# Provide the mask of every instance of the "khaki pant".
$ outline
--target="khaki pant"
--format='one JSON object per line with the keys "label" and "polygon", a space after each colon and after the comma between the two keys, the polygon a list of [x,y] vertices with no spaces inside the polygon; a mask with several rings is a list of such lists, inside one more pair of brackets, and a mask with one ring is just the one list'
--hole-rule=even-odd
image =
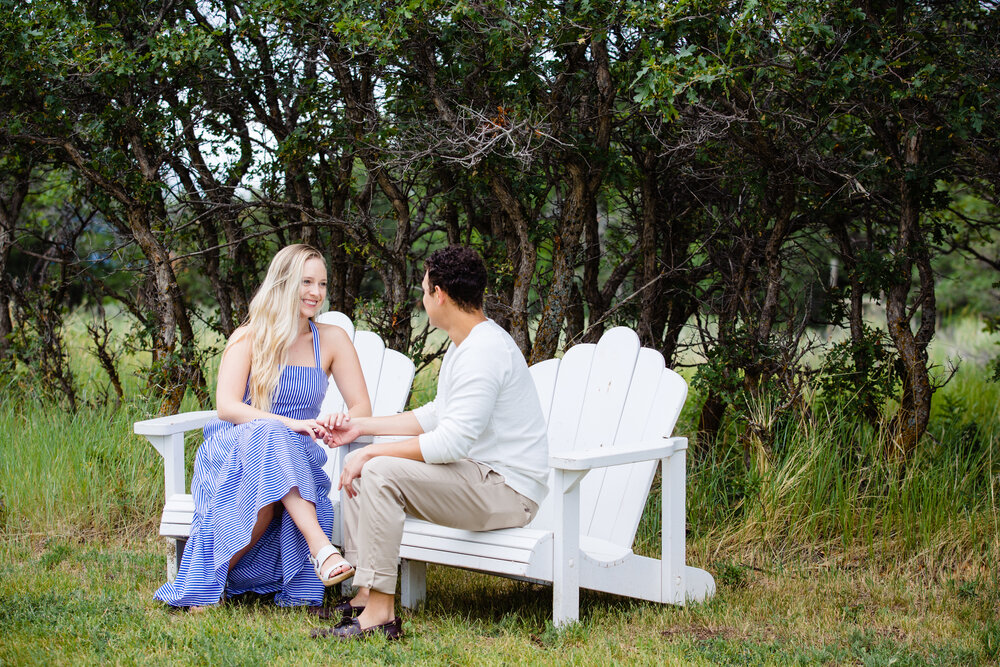
{"label": "khaki pant", "polygon": [[353,586],[362,586],[394,596],[397,582],[397,569],[405,515],[450,527],[477,531],[524,526],[533,518],[538,508],[537,504],[518,493],[504,483],[504,477],[483,464],[467,460],[444,464],[432,464],[389,456],[378,456],[366,463],[353,487],[360,493],[352,499],[343,493],[345,556],[356,568]]}

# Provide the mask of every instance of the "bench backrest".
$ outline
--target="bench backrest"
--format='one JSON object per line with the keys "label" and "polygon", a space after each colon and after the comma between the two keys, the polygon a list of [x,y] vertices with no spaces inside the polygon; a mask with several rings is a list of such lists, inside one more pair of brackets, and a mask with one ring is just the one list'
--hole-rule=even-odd
{"label": "bench backrest", "polygon": [[[358,354],[373,410],[375,416],[391,415],[403,411],[409,396],[415,369],[413,362],[401,353],[387,348],[379,335],[368,331],[356,331],[349,317],[337,311],[330,311],[316,317],[317,322],[337,325],[344,329],[352,340]],[[321,414],[340,412],[345,409],[345,402],[331,376],[326,396],[321,407]],[[330,455],[324,468],[334,481],[339,474],[339,456]],[[336,494],[336,482],[330,495]]]}
{"label": "bench backrest", "polygon": [[[670,435],[686,398],[687,386],[683,378],[666,367],[662,355],[655,350],[641,347],[635,331],[618,326],[607,331],[597,344],[581,344],[571,347],[562,358],[543,361],[530,368],[547,420],[550,453],[629,445]],[[602,539],[626,547],[631,547],[655,473],[657,462],[653,461],[590,471],[581,482],[581,535]],[[543,529],[553,529],[553,496],[551,491],[530,526]]]}

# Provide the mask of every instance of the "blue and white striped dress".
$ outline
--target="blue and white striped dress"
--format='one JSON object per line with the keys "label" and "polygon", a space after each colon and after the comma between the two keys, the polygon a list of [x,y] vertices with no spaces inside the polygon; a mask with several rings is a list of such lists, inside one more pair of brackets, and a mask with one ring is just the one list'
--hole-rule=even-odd
{"label": "blue and white striped dress", "polygon": [[[259,509],[284,497],[295,486],[303,498],[315,504],[319,523],[328,536],[331,532],[335,513],[329,499],[330,479],[322,468],[327,459],[326,451],[310,437],[292,431],[275,419],[258,419],[238,426],[215,418],[204,427],[204,441],[197,453],[191,487],[195,508],[190,534],[175,581],[163,585],[153,597],[174,606],[211,605],[219,602],[224,590],[227,596],[248,592],[276,593],[275,602],[280,606],[315,605],[323,602],[324,587],[308,561],[310,551],[304,538],[284,509],[254,546],[226,575],[231,558],[249,543]],[[280,375],[270,411],[294,419],[309,419],[317,416],[329,382],[320,365],[319,333],[311,321],[315,366],[285,366]],[[249,404],[248,390],[243,401]]]}

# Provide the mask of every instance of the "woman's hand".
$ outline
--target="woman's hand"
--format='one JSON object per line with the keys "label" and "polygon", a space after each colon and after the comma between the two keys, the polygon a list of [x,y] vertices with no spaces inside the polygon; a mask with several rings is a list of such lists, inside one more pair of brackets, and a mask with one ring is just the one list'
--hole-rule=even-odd
{"label": "woman's hand", "polygon": [[303,434],[315,439],[326,439],[328,436],[328,432],[324,426],[316,419],[297,420],[293,419],[282,420],[289,429],[295,432]]}
{"label": "woman's hand", "polygon": [[351,414],[344,412],[321,415],[316,420],[328,430],[339,429],[343,425],[351,421]]}
{"label": "woman's hand", "polygon": [[318,422],[327,430],[324,439],[324,443],[331,448],[347,445],[357,439],[361,434],[360,427],[352,422],[349,414],[343,413],[334,413],[336,414],[322,415],[318,418]]}

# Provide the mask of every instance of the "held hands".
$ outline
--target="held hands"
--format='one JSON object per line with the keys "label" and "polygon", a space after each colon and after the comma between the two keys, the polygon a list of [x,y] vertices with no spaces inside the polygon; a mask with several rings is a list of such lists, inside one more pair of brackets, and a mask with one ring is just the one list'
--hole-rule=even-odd
{"label": "held hands", "polygon": [[315,439],[326,439],[328,432],[327,428],[318,421],[320,420],[308,419],[302,420],[288,419],[284,422],[288,428],[295,432],[303,434]]}
{"label": "held hands", "polygon": [[323,437],[324,442],[329,448],[339,447],[350,443],[357,439],[361,434],[359,427],[351,422],[351,418],[349,414],[343,413],[334,413],[336,414],[322,415],[316,420],[325,430],[325,434]]}

